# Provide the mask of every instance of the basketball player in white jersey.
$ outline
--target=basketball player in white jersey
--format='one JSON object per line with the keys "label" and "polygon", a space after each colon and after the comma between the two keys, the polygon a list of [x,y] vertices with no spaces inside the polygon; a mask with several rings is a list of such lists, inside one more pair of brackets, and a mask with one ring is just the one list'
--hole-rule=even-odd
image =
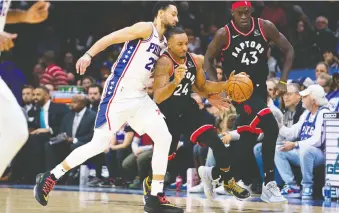
{"label": "basketball player in white jersey", "polygon": [[[28,136],[28,128],[26,119],[16,99],[7,85],[0,76],[0,154],[1,158],[0,163],[0,178],[2,175],[9,163],[27,140]],[[48,8],[50,4],[42,1],[34,4],[31,8],[26,11],[18,10],[9,10],[11,0],[2,0],[0,3],[0,53],[11,49],[14,45],[13,39],[15,39],[18,35],[5,32],[4,31],[5,24],[26,23],[39,23],[45,20],[48,16]]]}
{"label": "basketball player in white jersey", "polygon": [[[34,190],[36,200],[42,205],[47,205],[49,192],[52,190],[58,179],[68,171],[84,162],[88,159],[104,151],[114,135],[126,121],[140,136],[145,133],[149,135],[154,142],[154,148],[152,164],[153,174],[152,190],[150,198],[146,202],[144,209],[147,212],[173,212],[171,213],[183,212],[183,210],[174,206],[169,203],[163,193],[164,176],[166,172],[169,152],[172,137],[165,123],[164,118],[157,106],[150,98],[147,94],[145,89],[147,81],[149,80],[154,64],[160,56],[160,53],[167,47],[167,43],[164,34],[167,29],[176,25],[178,21],[177,10],[174,2],[170,1],[160,1],[155,4],[153,11],[154,15],[154,22],[140,22],[105,36],[95,43],[77,62],[76,67],[78,73],[83,74],[91,62],[91,58],[111,45],[125,42],[124,46],[117,60],[113,66],[111,75],[107,79],[97,115],[94,135],[92,141],[74,150],[62,163],[58,165],[52,170],[37,176],[37,183]],[[185,67],[177,68],[184,71]]]}

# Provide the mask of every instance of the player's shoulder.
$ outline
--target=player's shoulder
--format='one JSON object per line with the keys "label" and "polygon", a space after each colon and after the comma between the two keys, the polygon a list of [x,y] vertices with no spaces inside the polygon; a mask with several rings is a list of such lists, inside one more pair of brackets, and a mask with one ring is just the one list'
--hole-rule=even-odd
{"label": "player's shoulder", "polygon": [[153,26],[152,22],[138,22],[131,26],[131,28],[132,28],[136,31],[142,32],[143,34],[148,35],[148,34],[151,35],[153,30]]}
{"label": "player's shoulder", "polygon": [[173,66],[173,62],[167,54],[162,54],[157,61],[155,67],[155,73],[159,73],[159,72],[163,73],[164,72],[168,72],[172,70]]}
{"label": "player's shoulder", "polygon": [[188,53],[190,54],[192,58],[199,67],[202,66],[204,60],[204,56],[199,54],[200,55],[193,53]]}
{"label": "player's shoulder", "polygon": [[138,22],[136,23],[132,26],[139,27],[145,29],[152,29],[153,27],[153,26],[152,22]]}

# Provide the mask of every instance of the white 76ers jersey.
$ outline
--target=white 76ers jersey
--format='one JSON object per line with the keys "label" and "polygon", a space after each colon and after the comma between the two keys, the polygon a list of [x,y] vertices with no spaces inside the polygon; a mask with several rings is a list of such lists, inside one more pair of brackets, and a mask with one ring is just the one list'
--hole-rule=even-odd
{"label": "white 76ers jersey", "polygon": [[146,82],[148,81],[152,73],[153,67],[163,51],[163,50],[167,48],[167,44],[166,39],[160,40],[158,33],[152,22],[151,22],[153,31],[151,35],[147,40],[138,39],[126,42],[117,60],[112,68],[112,74],[109,78],[111,79],[108,90],[112,87],[112,89],[116,87],[117,93],[121,92],[122,93],[115,98],[120,99],[118,96],[122,98],[130,98],[143,96],[146,94],[144,90]]}

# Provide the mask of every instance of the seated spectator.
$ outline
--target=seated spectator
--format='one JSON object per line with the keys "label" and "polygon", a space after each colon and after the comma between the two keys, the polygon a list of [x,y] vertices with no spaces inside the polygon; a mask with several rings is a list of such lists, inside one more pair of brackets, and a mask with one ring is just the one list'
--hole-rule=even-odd
{"label": "seated spectator", "polygon": [[328,50],[326,50],[323,54],[323,59],[326,64],[327,64],[330,70],[335,70],[333,71],[338,72],[339,70],[339,61],[338,59],[332,51]]}
{"label": "seated spectator", "polygon": [[88,94],[88,90],[90,87],[91,86],[96,84],[95,79],[93,77],[89,76],[85,76],[81,81],[81,85],[84,90],[84,93],[87,94]]}
{"label": "seated spectator", "polygon": [[43,62],[46,66],[47,67],[41,77],[40,81],[40,85],[44,85],[49,84],[53,85],[54,88],[56,88],[63,85],[68,85],[68,80],[67,75],[62,68],[56,65],[55,60],[55,53],[52,51],[46,51],[43,56],[42,58]]}
{"label": "seated spectator", "polygon": [[89,103],[88,108],[95,112],[99,111],[98,110],[98,107],[101,99],[101,95],[103,91],[103,88],[101,86],[97,85],[91,85],[88,90],[88,95]]}
{"label": "seated spectator", "polygon": [[270,79],[266,81],[267,89],[267,91],[270,97],[273,101],[275,106],[279,108],[280,107],[280,103],[279,98],[278,99],[276,92],[277,94],[277,88],[276,90],[277,85],[276,81],[274,79]]}
{"label": "seated spectator", "polygon": [[[24,146],[21,151],[24,154],[16,164],[17,166],[13,168],[13,172],[20,170],[28,170],[25,174],[25,179],[30,183],[34,183],[35,181],[36,174],[40,173],[46,170],[53,168],[57,164],[56,159],[50,156],[50,146],[49,142],[51,138],[59,134],[62,120],[69,111],[68,107],[63,104],[58,104],[51,102],[49,92],[47,88],[43,86],[34,89],[34,97],[37,104],[37,110],[36,116],[33,120],[32,126],[34,127],[31,131],[27,142]],[[27,162],[31,162],[28,165]]]}
{"label": "seated spectator", "polygon": [[34,119],[35,119],[38,112],[37,113],[37,108],[34,102],[34,98],[33,94],[34,89],[32,86],[28,85],[22,89],[22,93],[23,107],[24,108],[27,115],[28,124],[28,128],[32,131],[38,127],[34,124],[36,123]]}
{"label": "seated spectator", "polygon": [[289,83],[287,86],[287,91],[283,96],[283,102],[285,107],[283,115],[283,125],[287,127],[290,127],[298,122],[300,117],[304,111],[305,110],[302,106],[302,103],[300,93],[299,95],[300,90],[300,86],[297,84],[293,83]]}
{"label": "seated spectator", "polygon": [[296,165],[301,167],[302,175],[302,199],[312,199],[313,191],[313,169],[318,166],[323,165],[325,162],[323,150],[323,139],[322,135],[323,127],[323,114],[330,111],[325,107],[328,103],[326,98],[324,89],[318,85],[312,85],[300,93],[302,97],[303,106],[307,109],[302,115],[297,123],[290,127],[283,126],[278,133],[286,139],[281,146],[277,146],[275,157],[275,163],[280,174],[286,185],[282,190],[282,194],[289,197],[300,197],[300,189],[296,182],[291,168],[291,164]]}
{"label": "seated spectator", "polygon": [[322,62],[319,62],[316,66],[315,71],[315,75],[316,79],[318,78],[321,73],[327,73],[327,74],[329,73],[329,69],[326,63]]}
{"label": "seated spectator", "polygon": [[325,93],[327,94],[329,93],[331,88],[330,88],[332,84],[332,79],[331,75],[330,75],[326,73],[321,73],[316,80],[316,83],[324,88]]}
{"label": "seated spectator", "polygon": [[[94,131],[94,125],[96,117],[96,113],[86,108],[87,100],[85,96],[81,95],[75,95],[72,97],[72,101],[70,105],[71,112],[68,113],[63,119],[60,128],[60,134],[66,134],[66,137],[64,141],[57,144],[51,145],[50,150],[50,157],[60,160],[64,159],[69,153],[78,147],[83,145],[87,143],[92,139]],[[90,159],[94,159],[94,157]],[[98,174],[101,175],[101,173]]]}
{"label": "seated spectator", "polygon": [[339,73],[334,73],[332,77],[332,81],[331,90],[326,96],[329,102],[329,108],[331,112],[338,112],[339,110]]}
{"label": "seated spectator", "polygon": [[[122,164],[122,168],[128,171],[132,174],[136,172],[137,170],[137,175],[134,180],[133,183],[129,184],[129,188],[134,189],[140,189],[142,185],[142,181],[148,176],[148,174],[153,153],[153,144],[152,140],[149,136],[145,134],[141,136],[139,136],[136,132],[135,134],[132,143],[132,153],[123,160]],[[118,150],[120,146],[121,147],[126,147],[124,146],[114,145],[116,146],[111,146],[112,151],[113,150]]]}

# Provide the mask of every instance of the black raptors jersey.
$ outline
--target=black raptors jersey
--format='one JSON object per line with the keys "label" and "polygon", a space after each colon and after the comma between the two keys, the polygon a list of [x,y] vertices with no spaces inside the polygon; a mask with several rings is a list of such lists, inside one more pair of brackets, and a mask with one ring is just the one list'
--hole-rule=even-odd
{"label": "black raptors jersey", "polygon": [[269,72],[267,62],[267,52],[269,47],[268,42],[263,32],[261,24],[261,19],[256,18],[252,18],[251,29],[247,34],[240,32],[236,27],[233,20],[228,24],[224,27],[229,38],[225,48],[222,51],[221,56],[223,71],[228,78],[230,74],[234,69],[236,74],[242,72],[246,72],[250,77],[254,84],[260,84],[265,83]]}
{"label": "black raptors jersey", "polygon": [[[172,95],[167,99],[160,104],[159,103],[159,107],[162,111],[166,112],[174,110],[180,112],[187,108],[187,107],[192,100],[191,95],[192,91],[192,87],[195,82],[197,69],[196,66],[195,62],[192,55],[189,53],[187,53],[186,56],[185,64],[188,70],[186,71],[185,76],[177,86]],[[170,77],[170,81],[173,81],[175,77],[174,76],[174,71],[179,65],[171,56],[168,52],[164,52],[164,56],[165,55],[172,60],[174,66],[173,67],[172,73]]]}

